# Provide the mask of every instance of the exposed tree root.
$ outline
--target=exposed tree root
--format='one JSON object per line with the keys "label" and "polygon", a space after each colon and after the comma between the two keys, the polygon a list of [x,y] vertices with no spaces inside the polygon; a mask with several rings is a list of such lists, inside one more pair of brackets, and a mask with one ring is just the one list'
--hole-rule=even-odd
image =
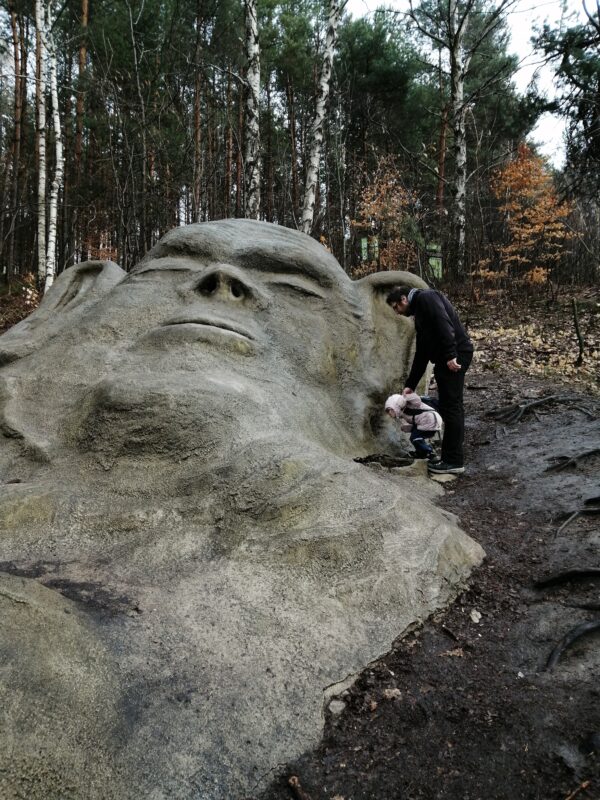
{"label": "exposed tree root", "polygon": [[[570,457],[568,456],[557,456],[550,459],[557,462],[546,468],[545,472],[557,472],[567,468],[570,466],[578,466],[580,461],[584,459],[600,453],[600,448],[596,448]],[[600,502],[600,498],[598,498],[598,502]]]}
{"label": "exposed tree root", "polygon": [[566,519],[563,523],[557,530],[555,535],[557,536],[565,530],[567,526],[577,518],[581,516],[592,515],[600,515],[600,508],[589,507],[580,509],[569,514]]}
{"label": "exposed tree root", "polygon": [[535,581],[533,585],[537,588],[543,588],[576,580],[584,580],[590,578],[596,578],[600,579],[600,567],[589,567],[591,568],[571,569],[552,574],[544,578]]}
{"label": "exposed tree root", "polygon": [[504,407],[493,409],[487,412],[487,416],[507,424],[513,424],[519,421],[526,411],[532,411],[539,406],[552,402],[568,403],[570,407],[574,407],[594,420],[595,415],[589,410],[577,404],[577,401],[572,397],[568,395],[552,395],[537,399],[525,402],[512,404]]}
{"label": "exposed tree root", "polygon": [[353,459],[355,462],[363,464],[374,463],[378,463],[385,467],[389,468],[409,466],[413,463],[414,459],[408,456],[393,457],[387,454],[372,454],[364,457],[357,457]]}
{"label": "exposed tree root", "polygon": [[600,619],[582,623],[569,631],[558,643],[551,653],[547,661],[545,669],[548,671],[555,667],[564,651],[573,645],[578,639],[595,631],[600,630]]}
{"label": "exposed tree root", "polygon": [[567,800],[575,800],[576,797],[580,792],[585,791],[590,787],[591,781],[588,780],[584,781],[564,799]]}

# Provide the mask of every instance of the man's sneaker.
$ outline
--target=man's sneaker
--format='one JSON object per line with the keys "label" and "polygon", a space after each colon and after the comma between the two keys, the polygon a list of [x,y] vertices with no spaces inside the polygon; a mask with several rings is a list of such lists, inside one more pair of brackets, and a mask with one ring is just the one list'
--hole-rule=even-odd
{"label": "man's sneaker", "polygon": [[443,461],[439,461],[437,462],[428,462],[428,471],[437,474],[461,474],[465,472],[464,466],[460,465],[455,465],[449,464]]}

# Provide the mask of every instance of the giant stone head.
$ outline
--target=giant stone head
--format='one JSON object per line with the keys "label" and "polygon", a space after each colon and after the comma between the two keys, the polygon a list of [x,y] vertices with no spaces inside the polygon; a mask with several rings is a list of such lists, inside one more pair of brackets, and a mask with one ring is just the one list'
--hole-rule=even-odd
{"label": "giant stone head", "polygon": [[396,317],[385,303],[385,292],[394,282],[422,285],[416,276],[391,272],[352,282],[331,255],[308,236],[265,223],[239,220],[193,225],[170,232],[129,275],[109,262],[89,262],[63,272],[37,311],[0,339],[0,608],[4,622],[0,640],[0,696],[6,711],[0,743],[0,796],[12,797],[27,780],[33,798],[237,798],[260,785],[274,766],[298,755],[317,738],[326,701],[342,682],[384,651],[407,626],[443,604],[483,554],[448,514],[435,507],[436,488],[414,469],[374,471],[353,461],[354,456],[402,449],[393,425],[381,412],[383,398],[401,387],[413,349],[412,321]]}

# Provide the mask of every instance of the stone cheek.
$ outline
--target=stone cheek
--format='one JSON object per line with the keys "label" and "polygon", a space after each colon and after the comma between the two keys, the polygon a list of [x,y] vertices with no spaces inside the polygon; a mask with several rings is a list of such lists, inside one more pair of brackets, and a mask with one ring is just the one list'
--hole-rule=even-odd
{"label": "stone cheek", "polygon": [[[78,266],[63,272],[36,312],[0,339],[0,605],[6,609],[0,643],[0,696],[20,698],[7,718],[12,757],[0,746],[0,795],[9,797],[24,780],[37,787],[32,797],[128,798],[197,795],[213,800],[245,795],[277,764],[295,758],[318,738],[322,722],[324,691],[382,653],[405,627],[444,603],[483,553],[434,503],[439,489],[416,469],[375,471],[354,462],[353,457],[400,447],[381,411],[385,397],[403,384],[414,333],[409,321],[396,319],[384,300],[392,282],[422,285],[414,275],[387,273],[352,282],[329,253],[304,234],[247,219],[189,226],[170,232],[129,276],[110,263]],[[88,747],[93,741],[112,766],[89,772]]]}

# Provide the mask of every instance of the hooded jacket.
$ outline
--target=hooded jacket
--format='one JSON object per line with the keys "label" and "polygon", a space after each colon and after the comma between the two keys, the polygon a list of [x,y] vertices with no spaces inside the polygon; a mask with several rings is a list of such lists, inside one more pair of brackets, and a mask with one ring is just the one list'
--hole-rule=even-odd
{"label": "hooded jacket", "polygon": [[414,425],[419,430],[426,432],[441,430],[442,424],[442,418],[432,407],[424,403],[418,394],[413,393],[409,395],[394,394],[387,398],[385,405],[385,409],[392,408],[396,414],[396,418],[401,421],[401,429],[405,432],[410,432]]}
{"label": "hooded jacket", "polygon": [[462,353],[473,353],[473,345],[461,322],[455,309],[445,296],[436,290],[416,290],[411,296],[409,304],[409,315],[414,317],[416,333],[416,350],[411,369],[404,385],[414,390],[425,371],[429,361],[437,366],[445,365],[448,361],[458,357]]}

